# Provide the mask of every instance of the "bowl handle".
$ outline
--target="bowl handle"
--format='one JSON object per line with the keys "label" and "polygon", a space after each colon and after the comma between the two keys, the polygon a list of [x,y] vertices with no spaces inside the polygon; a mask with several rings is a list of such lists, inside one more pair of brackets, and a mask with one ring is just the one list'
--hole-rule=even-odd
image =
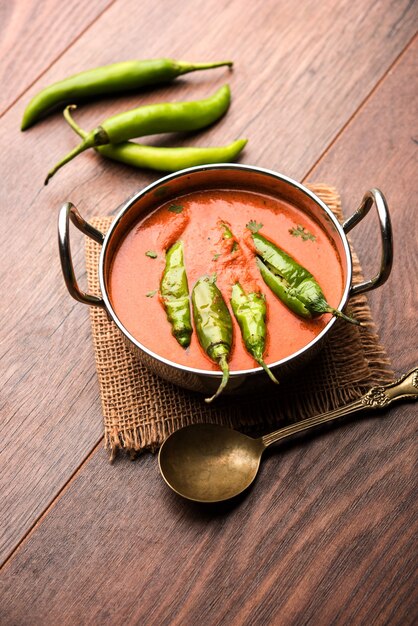
{"label": "bowl handle", "polygon": [[351,286],[350,296],[369,291],[378,287],[384,283],[388,278],[392,269],[393,253],[393,247],[392,230],[388,207],[386,200],[382,192],[376,188],[366,192],[358,209],[342,225],[344,232],[348,233],[365,217],[374,204],[377,210],[380,227],[382,243],[382,250],[380,268],[377,274],[370,279],[355,285]]}
{"label": "bowl handle", "polygon": [[70,220],[79,230],[90,237],[99,244],[103,244],[104,236],[101,232],[85,221],[72,203],[68,202],[61,207],[59,214],[58,227],[58,240],[61,265],[64,278],[68,291],[73,298],[82,303],[94,306],[105,308],[105,304],[102,298],[86,293],[80,290],[75,277],[71,254],[69,231],[69,224]]}

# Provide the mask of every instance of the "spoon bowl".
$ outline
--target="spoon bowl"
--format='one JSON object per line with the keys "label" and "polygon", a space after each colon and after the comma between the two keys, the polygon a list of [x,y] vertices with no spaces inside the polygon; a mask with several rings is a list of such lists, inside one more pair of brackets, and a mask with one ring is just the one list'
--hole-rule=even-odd
{"label": "spoon bowl", "polygon": [[224,501],[238,495],[250,486],[257,474],[263,452],[269,445],[320,425],[360,411],[369,412],[373,409],[385,408],[394,401],[402,399],[416,400],[418,396],[418,367],[391,384],[372,388],[358,400],[333,410],[284,427],[257,439],[249,437],[235,430],[214,424],[193,424],[177,430],[165,440],[160,449],[158,460],[161,474],[168,486],[179,495],[193,501],[209,503]]}
{"label": "spoon bowl", "polygon": [[188,499],[200,502],[217,502],[229,499],[244,491],[254,480],[258,471],[262,453],[265,447],[259,439],[254,439],[234,430],[214,424],[195,424],[180,429],[167,438],[160,449],[159,458],[160,471],[167,484],[178,494]]}

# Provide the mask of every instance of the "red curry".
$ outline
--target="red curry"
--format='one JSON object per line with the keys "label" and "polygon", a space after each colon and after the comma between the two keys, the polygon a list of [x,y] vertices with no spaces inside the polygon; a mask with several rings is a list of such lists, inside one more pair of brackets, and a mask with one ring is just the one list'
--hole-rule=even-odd
{"label": "red curry", "polygon": [[[260,291],[266,295],[268,334],[264,361],[269,364],[292,354],[306,345],[321,331],[331,317],[327,314],[312,320],[302,319],[287,309],[266,286],[255,264],[251,233],[246,226],[251,220],[263,225],[260,232],[284,250],[310,271],[321,286],[327,300],[331,306],[337,307],[341,298],[343,286],[341,263],[337,252],[327,235],[316,222],[294,207],[278,199],[258,193],[234,190],[211,190],[187,194],[162,205],[144,219],[124,238],[114,258],[110,275],[110,298],[116,314],[129,333],[145,346],[159,355],[179,364],[206,370],[218,370],[218,366],[205,355],[194,332],[189,348],[183,349],[172,335],[158,292],[160,281],[165,265],[165,251],[180,238],[184,243],[184,253],[190,293],[197,278],[207,274],[216,274],[218,286],[228,304],[232,286],[238,280],[246,291]],[[259,366],[245,350],[238,325],[231,311],[234,325],[234,343],[229,364],[231,372]],[[225,238],[221,223],[226,223],[241,244],[231,251],[231,241]]]}

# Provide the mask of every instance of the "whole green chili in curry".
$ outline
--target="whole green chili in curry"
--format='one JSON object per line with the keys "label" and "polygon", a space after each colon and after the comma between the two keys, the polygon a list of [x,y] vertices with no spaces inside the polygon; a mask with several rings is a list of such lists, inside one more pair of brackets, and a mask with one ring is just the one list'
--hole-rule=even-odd
{"label": "whole green chili in curry", "polygon": [[[225,146],[215,147],[158,147],[140,144],[131,141],[95,147],[100,154],[110,159],[138,168],[144,168],[162,171],[172,172],[194,166],[213,163],[228,162],[233,161],[243,149],[247,143],[247,139],[239,139]],[[78,126],[71,116],[70,111],[75,109],[76,105],[69,105],[64,112],[64,116],[67,122],[79,136],[85,139],[89,134]]]}
{"label": "whole green chili in curry", "polygon": [[252,236],[257,254],[256,263],[265,282],[280,300],[295,313],[306,318],[311,318],[328,312],[353,324],[360,325],[358,321],[331,307],[327,302],[320,286],[308,270],[299,264],[290,256],[258,232],[253,232]]}
{"label": "whole green chili in curry", "polygon": [[223,374],[220,386],[213,396],[204,400],[209,403],[213,401],[226,387],[229,377],[228,359],[231,351],[233,336],[232,319],[221,292],[216,285],[214,276],[203,276],[196,283],[192,292],[193,315],[196,333],[200,344],[207,355],[220,366]]}
{"label": "whole green chili in curry", "polygon": [[267,331],[266,324],[266,302],[263,294],[255,292],[246,293],[238,282],[233,285],[231,297],[231,306],[240,328],[242,336],[246,349],[263,368],[273,382],[278,384],[278,381],[265,363],[263,359],[265,348]]}
{"label": "whole green chili in curry", "polygon": [[117,144],[132,138],[147,135],[169,132],[191,131],[206,127],[220,118],[228,109],[230,102],[230,90],[228,85],[224,85],[208,98],[197,101],[152,104],[144,106],[112,116],[90,132],[86,136],[79,145],[56,164],[46,177],[45,184],[65,164],[81,153],[90,148],[108,144]]}
{"label": "whole green chili in curry", "polygon": [[165,58],[160,59],[138,60],[121,62],[91,69],[71,76],[65,79],[47,86],[33,97],[24,111],[21,127],[22,131],[30,127],[39,119],[55,108],[96,96],[100,95],[121,93],[152,85],[168,82],[179,76],[190,72],[226,66],[232,67],[232,61],[226,61],[211,63],[192,63]]}
{"label": "whole green chili in curry", "polygon": [[190,345],[192,330],[189,295],[188,283],[184,260],[184,255],[183,242],[180,240],[170,247],[166,254],[166,262],[160,285],[160,295],[166,312],[167,318],[172,328],[172,333],[180,345],[185,348]]}

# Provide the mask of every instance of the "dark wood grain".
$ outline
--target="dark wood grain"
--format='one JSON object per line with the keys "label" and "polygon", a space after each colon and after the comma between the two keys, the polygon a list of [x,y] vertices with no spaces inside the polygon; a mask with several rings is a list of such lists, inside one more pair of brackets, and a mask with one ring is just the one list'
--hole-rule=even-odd
{"label": "dark wood grain", "polygon": [[[101,161],[93,154],[83,155],[58,174],[46,190],[40,185],[49,166],[76,142],[57,114],[23,135],[17,131],[26,100],[42,86],[73,71],[82,60],[85,67],[131,57],[169,55],[193,59],[233,57],[236,71],[199,74],[141,96],[106,100],[80,109],[79,118],[87,128],[114,111],[146,101],[203,97],[228,79],[235,99],[225,120],[191,139],[190,143],[215,145],[247,133],[251,140],[243,160],[301,177],[337,183],[348,208],[369,185],[379,185],[386,193],[393,211],[397,241],[401,242],[389,293],[383,289],[371,295],[374,315],[397,370],[414,363],[415,302],[413,289],[414,229],[409,226],[416,182],[415,140],[413,84],[416,43],[403,55],[374,93],[373,89],[415,34],[416,2],[304,2],[297,11],[287,2],[257,2],[244,6],[239,2],[187,2],[182,5],[117,0],[2,119],[0,164],[3,202],[0,254],[2,331],[0,360],[4,374],[0,404],[3,457],[2,484],[2,557],[7,557],[73,474],[73,480],[8,562],[3,573],[2,623],[9,624],[103,623],[226,624],[413,624],[416,620],[414,495],[416,491],[414,406],[398,409],[378,422],[375,418],[352,423],[310,443],[268,455],[255,489],[240,501],[222,508],[200,509],[175,498],[160,481],[154,457],[145,457],[134,464],[121,460],[111,468],[101,450],[76,472],[101,437],[100,403],[95,375],[87,311],[65,293],[56,250],[56,212],[61,202],[71,198],[85,215],[108,214],[134,190],[157,177]],[[353,234],[365,266],[373,264],[378,243],[372,218]],[[81,238],[73,237],[77,274],[84,280]],[[313,166],[330,143],[331,148],[313,171]],[[369,95],[358,115],[351,117]]]}
{"label": "dark wood grain", "polygon": [[71,45],[73,41],[83,33],[114,0],[97,0],[86,2],[75,0],[68,1],[50,0],[39,2],[11,0],[0,3],[0,22],[2,26],[2,36],[0,42],[0,84],[2,85],[0,97],[0,115]]}
{"label": "dark wood grain", "polygon": [[135,464],[123,458],[110,467],[103,451],[98,451],[28,541],[21,546],[11,563],[3,571],[3,621],[8,624],[159,624],[163,625],[204,624],[385,624],[412,625],[416,616],[416,577],[414,573],[414,553],[417,525],[405,524],[411,517],[416,479],[414,464],[414,443],[410,435],[417,426],[412,411],[394,410],[382,418],[371,417],[345,425],[314,440],[272,452],[265,460],[254,489],[240,500],[223,507],[199,507],[175,497],[160,479],[155,459],[148,456]]}

